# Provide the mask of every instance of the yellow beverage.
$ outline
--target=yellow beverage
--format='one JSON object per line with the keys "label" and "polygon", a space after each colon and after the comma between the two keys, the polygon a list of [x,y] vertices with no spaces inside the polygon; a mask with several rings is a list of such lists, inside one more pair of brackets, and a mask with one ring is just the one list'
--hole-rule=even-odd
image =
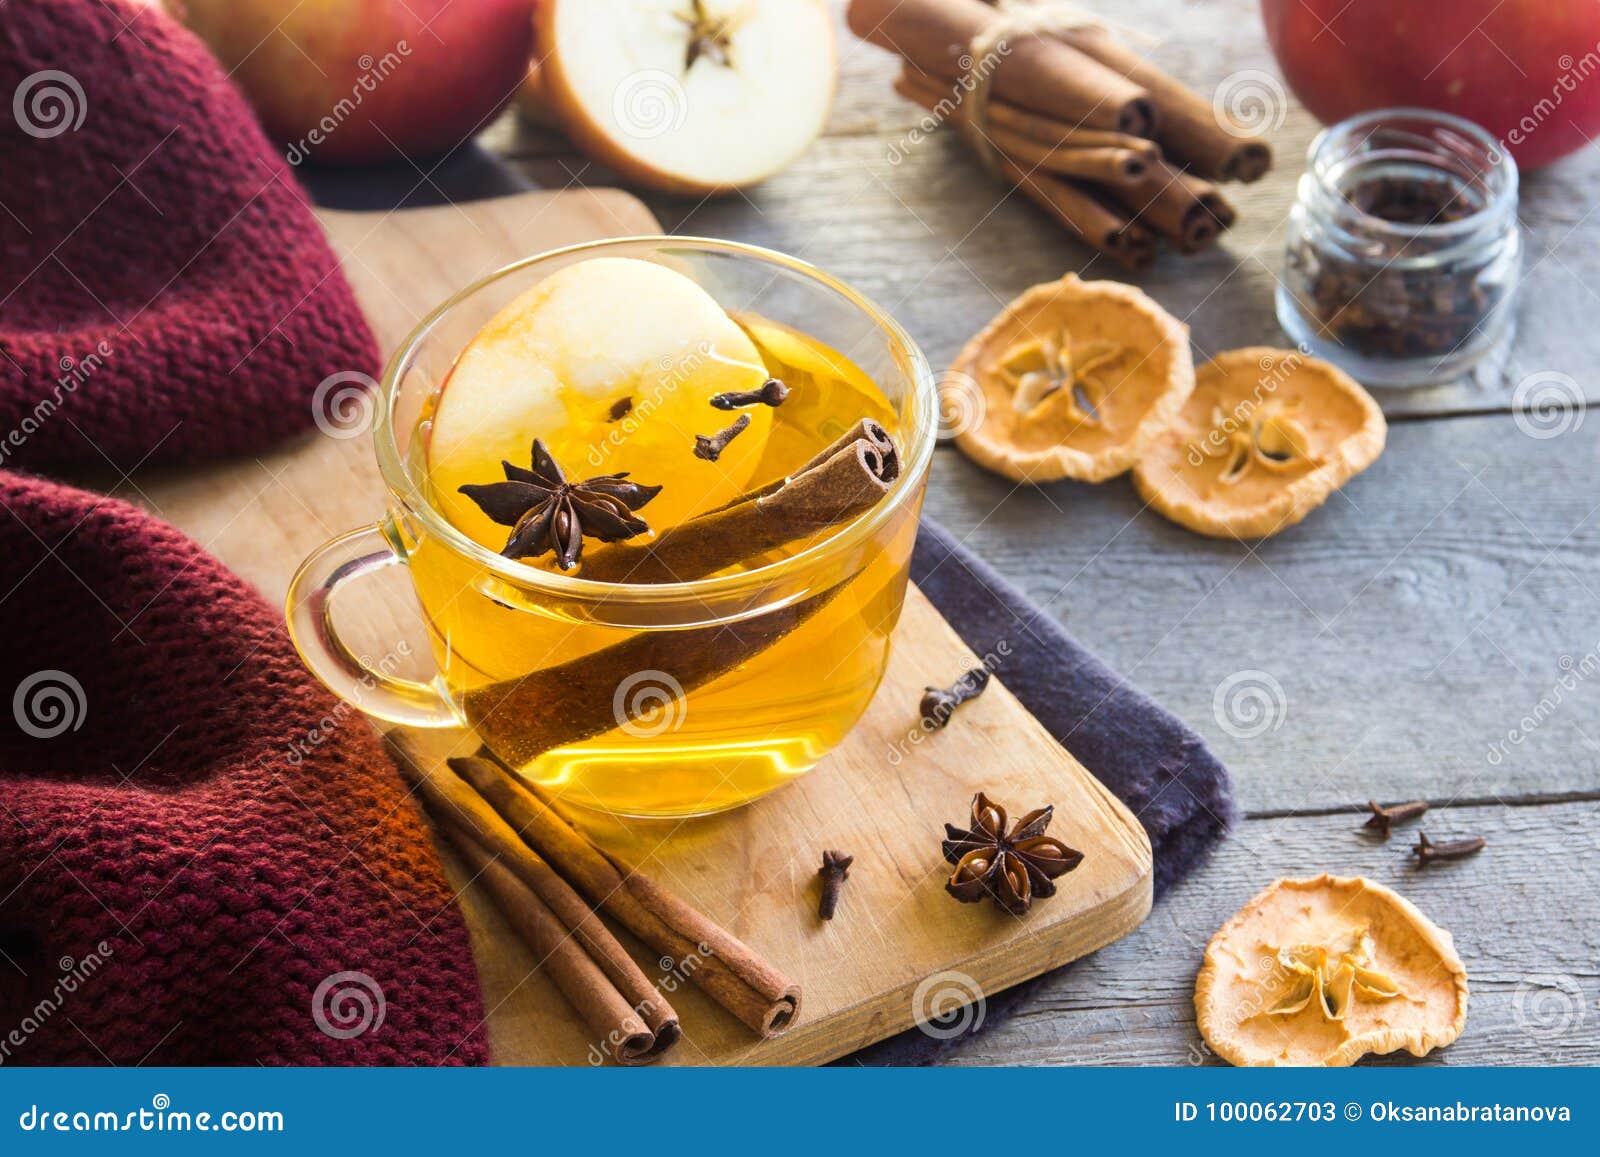
{"label": "yellow beverage", "polygon": [[[858,721],[883,674],[889,638],[899,613],[918,515],[914,501],[894,510],[862,545],[759,597],[708,598],[702,613],[654,616],[649,599],[539,596],[485,579],[483,569],[438,539],[418,534],[404,545],[449,698],[499,755],[545,789],[571,802],[632,815],[688,815],[716,811],[752,800],[811,768]],[[537,432],[497,418],[450,440],[447,454],[433,444],[440,405],[454,386],[448,379],[423,412],[410,451],[430,487],[429,500],[452,524],[491,551],[505,546],[508,532],[462,498],[460,486],[500,481],[503,461],[528,466],[530,432],[539,434],[570,482],[617,472],[663,491],[637,511],[654,534],[790,474],[865,417],[896,433],[896,412],[875,383],[841,352],[761,317],[741,317],[714,338],[573,392],[559,381]],[[784,403],[725,412],[706,406],[707,392],[746,388],[771,376],[790,387]],[[694,434],[712,434],[742,413],[753,419],[715,463],[694,457]],[[579,738],[558,743],[572,696],[609,708],[608,727],[578,726]],[[837,527],[736,564],[723,574],[750,570],[790,557],[843,529]],[[557,570],[554,554],[522,559],[529,566]],[[638,662],[618,669],[619,654]],[[586,539],[584,553],[603,546]],[[582,561],[568,573],[583,578]]]}

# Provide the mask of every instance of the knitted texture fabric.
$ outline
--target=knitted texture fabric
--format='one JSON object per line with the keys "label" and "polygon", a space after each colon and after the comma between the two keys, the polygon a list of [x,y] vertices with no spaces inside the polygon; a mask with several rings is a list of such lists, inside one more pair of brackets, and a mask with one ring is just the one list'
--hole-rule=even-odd
{"label": "knitted texture fabric", "polygon": [[37,467],[71,461],[130,468],[144,460],[190,461],[253,452],[313,424],[319,385],[332,375],[372,375],[379,365],[375,342],[299,187],[243,99],[201,42],[157,8],[120,0],[0,0],[0,301],[0,465]]}
{"label": "knitted texture fabric", "polygon": [[0,748],[0,1064],[472,1064],[486,1061],[483,1010],[466,931],[420,816],[366,721],[318,685],[299,663],[278,616],[250,588],[178,531],[128,504],[23,475],[0,471]]}

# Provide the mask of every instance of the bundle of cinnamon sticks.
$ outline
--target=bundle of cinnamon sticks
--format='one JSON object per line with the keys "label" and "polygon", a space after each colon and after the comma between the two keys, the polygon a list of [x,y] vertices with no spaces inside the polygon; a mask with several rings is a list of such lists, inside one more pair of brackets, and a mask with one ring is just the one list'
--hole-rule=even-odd
{"label": "bundle of cinnamon sticks", "polygon": [[661,884],[598,847],[488,752],[436,763],[400,730],[386,736],[394,760],[478,884],[482,885],[595,1037],[595,1049],[625,1065],[646,1064],[658,1058],[682,1036],[678,1015],[601,919],[600,912],[610,916],[658,955],[684,965],[680,972],[760,1036],[775,1036],[791,1025],[799,1013],[800,989],[773,965]]}
{"label": "bundle of cinnamon sticks", "polygon": [[1134,269],[1151,263],[1162,240],[1186,255],[1207,249],[1235,221],[1235,210],[1213,181],[1256,181],[1271,167],[1271,150],[1263,140],[1223,129],[1208,102],[1097,25],[1064,17],[1038,24],[981,0],[851,0],[847,21],[857,36],[899,53],[904,60],[896,91],[960,130],[992,167],[1083,242]]}

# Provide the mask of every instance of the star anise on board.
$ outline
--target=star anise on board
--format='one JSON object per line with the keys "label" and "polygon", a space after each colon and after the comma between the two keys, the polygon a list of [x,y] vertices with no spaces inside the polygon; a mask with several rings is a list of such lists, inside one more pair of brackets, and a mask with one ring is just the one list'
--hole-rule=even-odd
{"label": "star anise on board", "polygon": [[631,538],[650,530],[646,522],[632,513],[647,504],[662,488],[627,481],[626,471],[571,483],[539,439],[533,441],[531,470],[502,462],[506,481],[479,485],[464,485],[458,488],[495,522],[513,528],[500,554],[510,559],[534,558],[554,550],[558,567],[566,571],[579,563],[585,536],[609,542]]}
{"label": "star anise on board", "polygon": [[1007,812],[981,792],[974,796],[970,829],[961,829],[946,823],[947,838],[941,843],[945,858],[957,866],[945,889],[960,902],[977,902],[988,896],[1005,911],[1019,915],[1027,910],[1035,898],[1048,898],[1056,893],[1055,879],[1077,867],[1084,856],[1057,839],[1043,834],[1053,818],[1053,805],[1029,812],[1008,829]]}

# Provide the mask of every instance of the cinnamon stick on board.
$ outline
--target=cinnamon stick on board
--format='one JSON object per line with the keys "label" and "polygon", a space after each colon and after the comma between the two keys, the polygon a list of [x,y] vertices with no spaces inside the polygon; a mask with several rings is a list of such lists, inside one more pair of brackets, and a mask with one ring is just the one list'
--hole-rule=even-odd
{"label": "cinnamon stick on board", "polygon": [[468,690],[462,704],[467,719],[500,758],[522,764],[548,750],[605,733],[631,720],[638,712],[659,706],[652,698],[618,694],[625,680],[642,671],[662,672],[686,693],[732,670],[781,640],[832,601],[852,580],[847,578],[817,594],[746,619],[673,630],[642,630],[609,647],[522,676]]}
{"label": "cinnamon stick on board", "polygon": [[[1212,103],[1101,28],[1086,24],[1060,33],[1061,39],[1147,91],[1159,110],[1154,136],[1167,151],[1201,177],[1219,180],[1250,182],[1261,178],[1271,166],[1272,156],[1269,144],[1254,135],[1235,135],[1221,128]],[[1003,63],[997,77],[1005,73]]]}
{"label": "cinnamon stick on board", "polygon": [[899,452],[888,432],[878,423],[865,419],[795,472],[772,485],[660,532],[651,542],[615,542],[585,556],[580,577],[606,582],[661,583],[692,581],[833,526],[848,522],[872,508],[886,495],[900,474]]}
{"label": "cinnamon stick on board", "polygon": [[[1159,156],[1159,151],[1148,141],[1132,148],[1122,144],[1085,145],[1078,143],[1049,145],[996,123],[992,117],[996,105],[989,105],[990,118],[982,133],[993,147],[1024,164],[1058,174],[1105,181],[1133,180],[1142,177],[1151,161]],[[903,73],[895,82],[895,88],[902,95],[922,105],[931,112],[942,113],[964,130],[970,123],[969,111],[964,104],[944,103],[950,100],[913,81]],[[1101,137],[1130,142],[1140,139],[1109,133],[1097,133]]]}
{"label": "cinnamon stick on board", "polygon": [[446,816],[434,816],[477,883],[485,887],[503,916],[532,951],[540,970],[548,976],[579,1015],[603,1051],[614,1054],[622,1065],[635,1065],[653,1062],[681,1037],[679,1022],[652,988],[645,1011],[666,1009],[665,1020],[658,1010],[653,1027],[626,998],[539,896],[499,859],[493,856]]}
{"label": "cinnamon stick on board", "polygon": [[[974,61],[972,68],[992,75],[992,91],[1003,100],[1066,120],[1074,125],[1151,136],[1157,126],[1157,111],[1149,93],[1136,83],[1059,40],[1030,35],[1009,37],[991,60]],[[852,0],[846,16],[850,29],[861,38],[897,52],[923,71],[957,80],[970,70],[961,67],[975,36],[1004,18],[980,0]]]}
{"label": "cinnamon stick on board", "polygon": [[[618,994],[619,1001],[643,1021],[654,1042],[633,1061],[646,1061],[672,1045],[680,1035],[678,1016],[588,904],[554,869],[527,846],[501,816],[455,773],[427,757],[403,731],[394,728],[385,734],[386,745],[404,778],[418,789],[429,812],[452,835],[462,833],[480,850],[493,856],[541,901],[545,910],[561,927],[560,937],[565,940],[569,931]],[[600,1025],[609,1034],[615,1007],[602,992],[597,994],[590,977],[573,977],[573,990],[561,989],[590,1027]],[[524,922],[540,922],[542,913],[514,894],[502,909],[521,933]],[[633,1028],[619,1019],[613,1023],[619,1031]],[[493,879],[488,882],[498,901],[501,897]],[[561,985],[560,974],[552,970],[552,977]],[[541,938],[554,928],[538,931]]]}
{"label": "cinnamon stick on board", "polygon": [[801,993],[798,985],[745,944],[657,882],[595,846],[500,763],[481,756],[452,758],[449,765],[584,895],[656,951],[676,961],[694,960],[688,977],[746,1025],[764,1037],[779,1035],[798,1017]]}

